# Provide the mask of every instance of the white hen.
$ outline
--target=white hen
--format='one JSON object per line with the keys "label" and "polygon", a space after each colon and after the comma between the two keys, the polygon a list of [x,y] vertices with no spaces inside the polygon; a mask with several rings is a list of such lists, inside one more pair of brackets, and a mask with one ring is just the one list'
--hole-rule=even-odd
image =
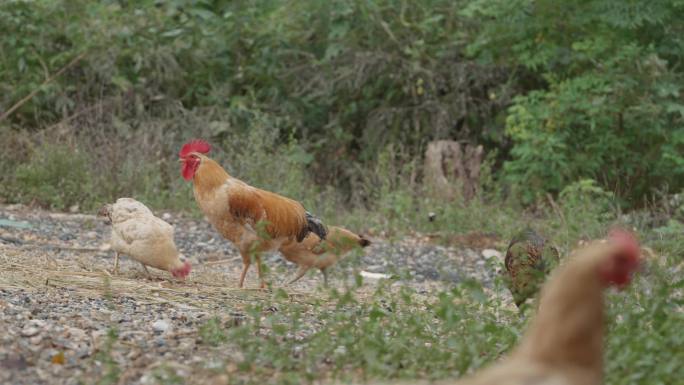
{"label": "white hen", "polygon": [[116,253],[114,270],[118,273],[118,262],[120,253],[126,255],[141,263],[149,277],[149,272],[146,266],[168,271],[176,278],[185,278],[191,271],[190,263],[186,261],[181,261],[178,251],[174,242],[174,227],[159,218],[155,217],[151,210],[141,203],[131,198],[120,198],[113,204],[107,204],[100,209],[99,214],[108,218],[112,225],[111,242],[112,248]]}

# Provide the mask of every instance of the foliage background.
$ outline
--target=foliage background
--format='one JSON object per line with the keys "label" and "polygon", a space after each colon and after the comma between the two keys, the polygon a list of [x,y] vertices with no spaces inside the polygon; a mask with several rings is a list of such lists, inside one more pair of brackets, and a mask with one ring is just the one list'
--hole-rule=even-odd
{"label": "foliage background", "polygon": [[[239,176],[264,186],[312,200],[323,190],[333,190],[343,205],[373,208],[381,191],[369,191],[383,176],[369,172],[379,167],[403,169],[413,179],[397,182],[402,185],[420,182],[420,159],[427,141],[447,138],[483,144],[489,155],[492,185],[484,187],[526,205],[537,204],[571,184],[587,178],[616,195],[622,208],[642,207],[660,193],[679,193],[684,179],[682,73],[684,3],[680,1],[564,1],[434,0],[415,2],[394,0],[316,1],[255,0],[249,1],[7,1],[0,6],[1,49],[0,66],[0,110],[5,111],[35,89],[38,93],[0,123],[4,141],[2,195],[6,201],[29,201],[62,209],[76,200],[88,207],[121,194],[149,196],[158,205],[184,207],[185,188],[172,165],[177,147],[190,137],[201,136],[221,145],[228,167]],[[73,178],[99,179],[86,194],[51,180],[42,195],[34,191],[46,166],[59,167],[47,159],[71,152],[88,165]],[[50,83],[44,81],[81,53],[86,56]],[[55,188],[66,196],[50,198]]]}

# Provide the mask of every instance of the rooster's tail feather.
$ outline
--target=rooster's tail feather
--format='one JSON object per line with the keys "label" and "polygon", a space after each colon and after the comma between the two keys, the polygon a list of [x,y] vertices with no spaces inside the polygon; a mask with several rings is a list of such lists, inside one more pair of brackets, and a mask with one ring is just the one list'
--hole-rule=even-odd
{"label": "rooster's tail feather", "polygon": [[312,232],[317,235],[320,239],[325,240],[328,232],[326,226],[317,218],[307,211],[306,214],[306,218],[307,224],[297,236],[297,241],[300,242],[304,239],[309,232]]}

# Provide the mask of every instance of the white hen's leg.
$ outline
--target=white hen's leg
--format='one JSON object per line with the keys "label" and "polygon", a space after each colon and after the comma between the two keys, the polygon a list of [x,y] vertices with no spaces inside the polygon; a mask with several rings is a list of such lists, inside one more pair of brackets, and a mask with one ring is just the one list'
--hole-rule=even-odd
{"label": "white hen's leg", "polygon": [[118,274],[119,264],[119,253],[117,252],[116,251],[115,256],[114,271],[113,269],[114,274]]}
{"label": "white hen's leg", "polygon": [[141,264],[149,280],[150,279],[152,278],[152,277],[149,271],[146,266],[146,265],[141,262]]}

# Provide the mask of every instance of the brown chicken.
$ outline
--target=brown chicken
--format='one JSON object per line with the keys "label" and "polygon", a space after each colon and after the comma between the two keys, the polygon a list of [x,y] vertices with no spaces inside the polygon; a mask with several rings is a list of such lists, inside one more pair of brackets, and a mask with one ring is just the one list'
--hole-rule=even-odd
{"label": "brown chicken", "polygon": [[558,249],[551,244],[534,230],[528,227],[514,236],[509,245],[505,256],[506,282],[518,308],[521,308],[528,298],[535,296],[539,288],[550,271],[557,266],[559,259]]}
{"label": "brown chicken", "polygon": [[218,163],[206,156],[211,148],[208,143],[201,140],[195,140],[185,144],[179,154],[182,165],[181,173],[184,178],[193,182],[194,196],[200,208],[218,232],[236,246],[240,252],[243,263],[243,269],[239,281],[239,287],[243,286],[244,280],[251,263],[251,258],[255,257],[261,288],[265,286],[262,274],[260,256],[264,252],[277,250],[283,243],[295,240],[300,243],[311,231],[324,240],[327,232],[324,225],[307,211],[299,202],[249,185],[242,181],[229,175]]}
{"label": "brown chicken", "polygon": [[597,241],[573,253],[566,264],[555,270],[542,290],[538,313],[531,324],[519,346],[503,361],[481,371],[470,378],[451,384],[458,385],[597,385],[602,383],[603,369],[604,304],[602,291],[610,286],[624,287],[630,282],[633,272],[638,268],[640,261],[640,248],[632,234],[618,230],[613,230],[607,241]]}
{"label": "brown chicken", "polygon": [[327,238],[323,241],[315,233],[309,233],[305,239],[301,242],[291,240],[284,243],[279,250],[285,259],[298,265],[299,267],[294,277],[289,283],[292,284],[301,278],[307,271],[313,267],[320,269],[324,276],[324,282],[327,287],[328,281],[328,268],[335,264],[344,255],[354,249],[360,247],[366,247],[370,245],[370,241],[363,237],[341,227],[331,226],[328,230]]}

